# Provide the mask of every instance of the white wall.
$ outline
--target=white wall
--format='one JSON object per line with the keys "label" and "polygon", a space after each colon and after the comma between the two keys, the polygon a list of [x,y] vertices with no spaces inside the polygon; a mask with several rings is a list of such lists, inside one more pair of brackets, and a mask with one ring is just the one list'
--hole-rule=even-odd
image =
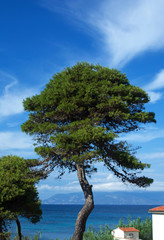
{"label": "white wall", "polygon": [[120,238],[124,238],[124,232],[120,229],[118,228],[113,231],[114,232],[114,236],[116,239],[116,237]]}
{"label": "white wall", "polygon": [[164,213],[160,214],[154,213],[152,214],[153,228],[153,240],[164,240]]}

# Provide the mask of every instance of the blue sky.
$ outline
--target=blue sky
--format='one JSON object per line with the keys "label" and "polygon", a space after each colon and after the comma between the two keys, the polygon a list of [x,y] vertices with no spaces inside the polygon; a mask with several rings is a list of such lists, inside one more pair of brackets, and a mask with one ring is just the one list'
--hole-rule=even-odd
{"label": "blue sky", "polygon": [[[163,13],[164,5],[164,0],[138,0],[134,1],[128,0],[75,0],[27,0],[7,0],[1,2],[0,13],[0,27],[1,31],[0,42],[0,82],[1,86],[0,95],[0,155],[15,154],[27,158],[31,158],[35,156],[33,149],[33,142],[31,138],[20,131],[20,126],[29,116],[23,111],[22,100],[29,96],[39,93],[44,87],[54,73],[59,72],[66,67],[74,65],[79,61],[87,61],[91,63],[98,63],[104,66],[116,68],[126,74],[131,83],[144,89],[148,92],[151,99],[150,103],[146,105],[146,110],[155,112],[157,123],[148,125],[143,130],[120,137],[137,147],[141,146],[136,155],[144,162],[151,163],[151,168],[144,171],[145,175],[154,178],[154,183],[146,191],[163,191],[164,187],[164,177],[163,173],[164,165],[164,17]],[[75,174],[67,174],[60,180],[56,180],[57,172],[53,172],[49,178],[39,183],[38,188],[41,198],[44,199],[56,193],[81,191]],[[121,190],[130,191],[140,190],[138,188],[128,185],[123,184],[117,179],[100,164],[98,164],[98,174],[93,175],[90,181],[93,185],[93,191],[117,191]]]}

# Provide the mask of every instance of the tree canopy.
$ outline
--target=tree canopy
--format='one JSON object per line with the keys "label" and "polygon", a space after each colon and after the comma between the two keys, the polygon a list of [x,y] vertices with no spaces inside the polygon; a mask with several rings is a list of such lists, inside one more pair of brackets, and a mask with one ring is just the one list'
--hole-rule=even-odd
{"label": "tree canopy", "polygon": [[0,183],[1,181],[0,190],[0,210],[1,220],[0,218],[1,232],[6,229],[6,221],[16,220],[17,224],[20,229],[20,224],[17,216],[21,216],[26,218],[33,223],[37,222],[41,219],[42,212],[40,208],[41,203],[39,199],[37,190],[35,186],[39,179],[35,177],[34,174],[35,171],[32,170],[30,166],[34,165],[34,161],[31,165],[31,160],[26,160],[17,156],[8,155],[10,156],[6,156],[0,157]]}
{"label": "tree canopy", "polygon": [[45,164],[51,171],[54,167],[58,167],[64,172],[65,167],[72,171],[76,171],[75,162],[83,162],[85,167],[85,171],[89,173],[94,170],[93,163],[100,161],[118,177],[124,181],[127,181],[144,187],[150,184],[152,180],[145,177],[138,177],[131,170],[142,170],[150,165],[140,162],[134,155],[126,142],[120,141],[118,137],[120,133],[125,133],[139,129],[141,123],[146,123],[155,122],[154,113],[150,112],[146,112],[144,106],[149,100],[147,93],[143,90],[130,84],[125,74],[122,73],[115,69],[111,69],[97,65],[89,64],[84,62],[77,64],[71,68],[67,68],[60,73],[55,74],[40,94],[24,100],[24,109],[30,113],[29,118],[22,126],[22,130],[27,133],[34,136],[36,146],[35,151],[45,159]]}

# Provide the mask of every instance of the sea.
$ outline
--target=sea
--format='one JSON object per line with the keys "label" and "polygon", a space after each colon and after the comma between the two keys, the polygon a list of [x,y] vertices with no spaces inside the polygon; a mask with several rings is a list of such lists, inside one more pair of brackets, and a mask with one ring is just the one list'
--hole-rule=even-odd
{"label": "sea", "polygon": [[[57,238],[61,240],[67,239],[72,236],[75,228],[75,223],[78,213],[82,207],[82,205],[41,205],[43,213],[42,218],[39,223],[33,224],[24,218],[20,218],[21,225],[22,229],[22,234],[25,236],[33,236],[37,233],[42,233],[42,240],[54,240]],[[120,219],[123,219],[126,224],[130,216],[132,220],[139,218],[140,216],[143,221],[146,217],[151,217],[151,214],[147,212],[151,208],[156,207],[153,205],[96,205],[94,209],[88,219],[86,227],[93,226],[96,230],[100,230],[100,226],[104,227],[106,223],[111,228],[115,228],[119,222]],[[17,233],[16,224],[13,222],[10,227],[13,234]]]}

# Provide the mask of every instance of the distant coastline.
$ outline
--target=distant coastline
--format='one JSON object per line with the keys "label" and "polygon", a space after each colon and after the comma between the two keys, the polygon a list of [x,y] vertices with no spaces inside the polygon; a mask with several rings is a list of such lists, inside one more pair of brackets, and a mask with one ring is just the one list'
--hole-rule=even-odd
{"label": "distant coastline", "polygon": [[[164,199],[164,192],[155,192],[143,191],[127,192],[123,191],[119,191],[117,192],[94,192],[94,199],[95,205],[156,205],[154,206],[163,205],[163,203],[162,199]],[[84,204],[84,200],[83,193],[81,192],[76,192],[74,193],[56,194],[49,198],[42,201],[42,204],[50,204],[69,205],[80,205]]]}

